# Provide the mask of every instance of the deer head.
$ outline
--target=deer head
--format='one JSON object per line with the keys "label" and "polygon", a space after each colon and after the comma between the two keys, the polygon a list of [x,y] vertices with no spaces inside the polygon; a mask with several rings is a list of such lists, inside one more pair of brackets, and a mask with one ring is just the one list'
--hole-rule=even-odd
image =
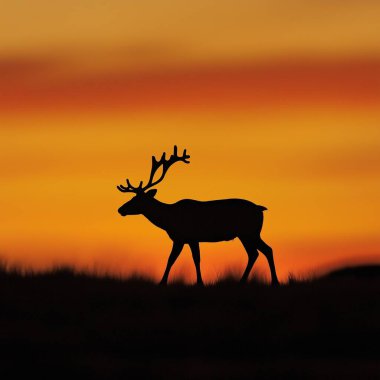
{"label": "deer head", "polygon": [[[177,146],[174,146],[174,151],[170,158],[166,160],[166,153],[164,152],[159,161],[152,155],[152,164],[150,176],[147,184],[144,186],[141,180],[138,187],[133,186],[130,181],[126,179],[127,186],[120,185],[116,186],[118,190],[125,193],[130,192],[136,195],[129,201],[119,208],[118,212],[123,216],[130,215],[135,215],[144,213],[146,205],[153,199],[157,192],[157,190],[152,188],[163,180],[168,170],[174,163],[178,162],[191,163],[187,160],[190,158],[185,149],[182,156],[178,156],[177,151]],[[159,168],[162,168],[162,172],[158,179],[154,180],[154,176]]]}

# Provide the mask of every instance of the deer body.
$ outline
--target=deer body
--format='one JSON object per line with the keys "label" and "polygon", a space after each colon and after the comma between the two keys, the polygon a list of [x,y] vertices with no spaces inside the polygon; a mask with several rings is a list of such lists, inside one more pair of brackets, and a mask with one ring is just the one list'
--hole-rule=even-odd
{"label": "deer body", "polygon": [[[248,255],[248,263],[241,281],[246,281],[260,250],[267,258],[269,265],[273,284],[278,284],[272,250],[260,237],[263,221],[263,212],[266,208],[242,199],[228,199],[208,201],[200,201],[188,199],[181,200],[173,204],[167,204],[154,199],[157,190],[153,189],[146,191],[161,181],[172,164],[178,161],[186,162],[189,157],[184,150],[183,157],[178,157],[176,146],[173,153],[169,160],[165,160],[165,153],[159,161],[152,157],[152,170],[148,184],[144,188],[141,181],[139,187],[133,187],[127,179],[127,187],[121,185],[117,188],[123,192],[132,192],[137,195],[118,209],[121,216],[142,214],[151,222],[158,227],[166,231],[173,242],[172,250],[161,283],[166,284],[172,266],[178,257],[184,245],[188,244],[191,249],[197,274],[197,283],[203,285],[200,267],[200,255],[199,242],[215,242],[232,240],[236,238],[240,239]],[[163,171],[159,180],[153,181],[156,170],[162,166]]]}
{"label": "deer body", "polygon": [[177,202],[173,204],[165,204],[153,198],[147,204],[142,214],[156,226],[166,231],[173,241],[179,240],[186,244],[192,242],[211,242],[228,241],[240,236],[256,234],[260,233],[263,221],[263,207],[242,199],[231,199],[208,201],[201,201],[186,199]]}

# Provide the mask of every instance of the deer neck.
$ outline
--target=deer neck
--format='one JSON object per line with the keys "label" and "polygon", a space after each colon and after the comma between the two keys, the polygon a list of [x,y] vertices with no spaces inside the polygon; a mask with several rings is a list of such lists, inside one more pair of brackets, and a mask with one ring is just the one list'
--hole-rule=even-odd
{"label": "deer neck", "polygon": [[145,207],[143,214],[149,221],[158,227],[166,230],[167,226],[168,219],[170,216],[170,205],[159,201],[153,198]]}

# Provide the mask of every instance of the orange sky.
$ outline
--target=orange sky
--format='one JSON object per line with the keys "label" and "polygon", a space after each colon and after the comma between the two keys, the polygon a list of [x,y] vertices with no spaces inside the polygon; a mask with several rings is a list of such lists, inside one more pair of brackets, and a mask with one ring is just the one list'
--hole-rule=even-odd
{"label": "orange sky", "polygon": [[[170,247],[170,238],[141,217],[121,218],[116,211],[130,196],[118,192],[115,187],[128,177],[135,182],[148,176],[151,155],[172,149],[173,144],[187,148],[191,156],[191,165],[174,167],[159,188],[158,199],[170,203],[182,198],[207,199],[242,197],[267,206],[262,237],[274,248],[280,279],[286,279],[289,272],[304,274],[341,263],[379,261],[380,165],[380,42],[376,20],[380,12],[380,5],[372,1],[249,1],[142,1],[135,4],[118,1],[37,1],[33,2],[8,2],[0,17],[0,162],[2,177],[0,256],[8,262],[39,268],[62,263],[123,273],[142,272],[158,278],[163,270]],[[245,268],[246,256],[238,241],[206,245],[202,247],[202,266],[206,280],[212,280],[230,268],[239,272]],[[192,281],[194,273],[189,253],[186,249],[173,270],[173,276],[184,274]],[[260,258],[257,271],[267,276],[267,264]]]}

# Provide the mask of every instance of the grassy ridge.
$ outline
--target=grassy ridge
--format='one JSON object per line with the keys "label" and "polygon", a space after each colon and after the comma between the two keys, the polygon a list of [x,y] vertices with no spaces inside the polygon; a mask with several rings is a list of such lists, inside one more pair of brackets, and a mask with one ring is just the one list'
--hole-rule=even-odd
{"label": "grassy ridge", "polygon": [[95,379],[116,378],[161,378],[170,379],[221,378],[266,378],[321,379],[342,377],[346,379],[373,378],[380,375],[378,363],[380,356],[380,275],[356,276],[354,272],[301,282],[293,280],[288,284],[275,288],[255,282],[242,286],[228,279],[203,288],[177,284],[162,288],[155,285],[152,281],[135,277],[125,280],[108,276],[99,277],[62,268],[43,273],[38,273],[2,270],[0,274],[0,367],[5,379],[33,374],[43,378],[65,378],[72,376]]}

